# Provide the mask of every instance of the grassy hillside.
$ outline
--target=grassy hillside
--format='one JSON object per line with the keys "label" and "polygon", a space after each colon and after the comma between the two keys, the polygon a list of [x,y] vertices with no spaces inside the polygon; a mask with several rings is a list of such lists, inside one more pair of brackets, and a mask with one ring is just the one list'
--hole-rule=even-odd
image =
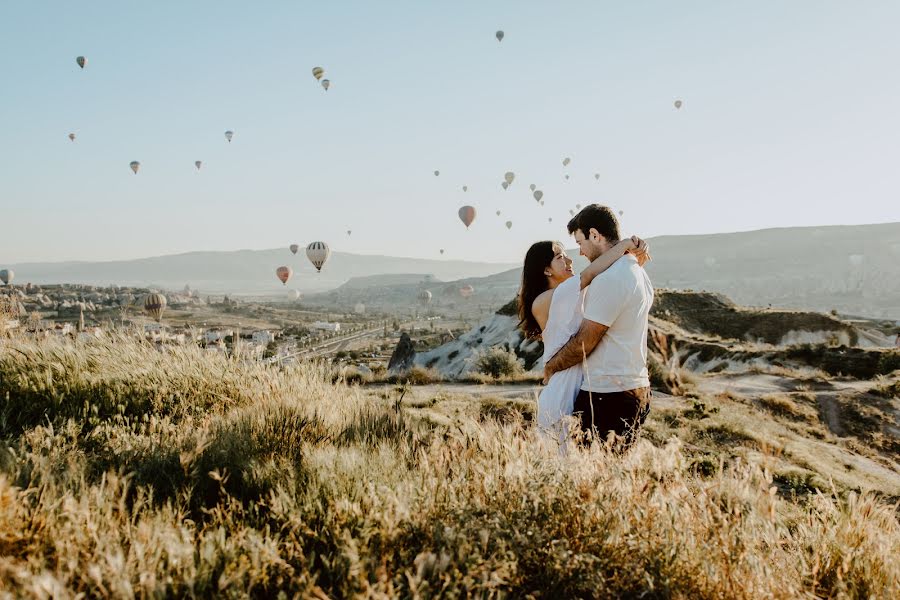
{"label": "grassy hillside", "polygon": [[[894,504],[898,491],[895,473],[883,474],[822,436],[813,447],[793,419],[775,418],[777,403],[759,407],[732,398],[716,412],[685,399],[662,399],[639,446],[623,459],[609,457],[598,447],[562,458],[539,443],[528,424],[529,402],[456,395],[437,390],[348,387],[321,368],[306,366],[279,370],[177,347],[161,352],[142,342],[119,340],[78,345],[20,340],[0,340],[0,434],[6,440],[0,458],[0,593],[19,597],[223,596],[274,597],[278,590],[302,597],[436,596],[647,597],[735,598],[818,596],[893,597],[900,595],[900,529]],[[853,477],[833,478],[833,453],[854,465]],[[802,457],[810,474],[781,463]]]}

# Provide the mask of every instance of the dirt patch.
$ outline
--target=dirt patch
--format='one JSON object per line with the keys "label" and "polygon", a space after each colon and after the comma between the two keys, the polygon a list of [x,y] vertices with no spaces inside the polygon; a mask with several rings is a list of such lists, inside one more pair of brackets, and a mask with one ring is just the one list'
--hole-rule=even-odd
{"label": "dirt patch", "polygon": [[846,435],[846,431],[841,422],[841,408],[836,396],[832,394],[818,394],[816,399],[819,410],[820,419],[824,422],[830,431],[835,435],[842,437]]}

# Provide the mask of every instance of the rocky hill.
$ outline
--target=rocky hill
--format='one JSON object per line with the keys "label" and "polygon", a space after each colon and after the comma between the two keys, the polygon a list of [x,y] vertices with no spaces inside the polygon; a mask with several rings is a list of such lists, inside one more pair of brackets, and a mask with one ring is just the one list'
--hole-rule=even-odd
{"label": "rocky hill", "polygon": [[[658,289],[651,315],[651,332],[650,347],[658,363],[688,368],[699,373],[712,371],[741,370],[764,366],[818,369],[830,374],[869,378],[890,373],[900,366],[900,353],[891,349],[892,339],[878,330],[865,330],[829,315],[814,312],[742,308],[723,295]],[[457,378],[471,371],[470,358],[483,347],[498,346],[514,350],[528,369],[538,368],[538,360],[542,352],[541,343],[525,341],[517,328],[516,306],[513,300],[454,341],[415,356],[416,364],[437,369],[446,377]]]}

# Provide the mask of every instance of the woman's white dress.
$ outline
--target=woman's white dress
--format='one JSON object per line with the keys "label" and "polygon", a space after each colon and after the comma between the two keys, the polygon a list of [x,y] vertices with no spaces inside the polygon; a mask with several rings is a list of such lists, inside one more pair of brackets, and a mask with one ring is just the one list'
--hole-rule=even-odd
{"label": "woman's white dress", "polygon": [[[584,293],[580,288],[580,278],[576,275],[561,283],[553,292],[548,319],[542,335],[544,345],[543,364],[547,363],[569,340],[578,331],[583,319],[583,303]],[[575,398],[581,387],[583,378],[583,366],[579,364],[568,369],[555,373],[543,389],[539,397],[537,422],[540,429],[547,432],[551,437],[564,443],[566,435],[565,418],[572,415]]]}

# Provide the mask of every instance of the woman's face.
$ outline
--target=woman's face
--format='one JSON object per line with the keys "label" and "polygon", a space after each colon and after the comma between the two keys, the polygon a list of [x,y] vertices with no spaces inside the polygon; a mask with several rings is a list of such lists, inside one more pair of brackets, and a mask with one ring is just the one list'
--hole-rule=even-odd
{"label": "woman's face", "polygon": [[552,284],[558,284],[566,280],[574,275],[573,262],[567,255],[564,248],[554,243],[553,249],[554,251],[554,257],[550,264],[544,271],[551,283]]}

